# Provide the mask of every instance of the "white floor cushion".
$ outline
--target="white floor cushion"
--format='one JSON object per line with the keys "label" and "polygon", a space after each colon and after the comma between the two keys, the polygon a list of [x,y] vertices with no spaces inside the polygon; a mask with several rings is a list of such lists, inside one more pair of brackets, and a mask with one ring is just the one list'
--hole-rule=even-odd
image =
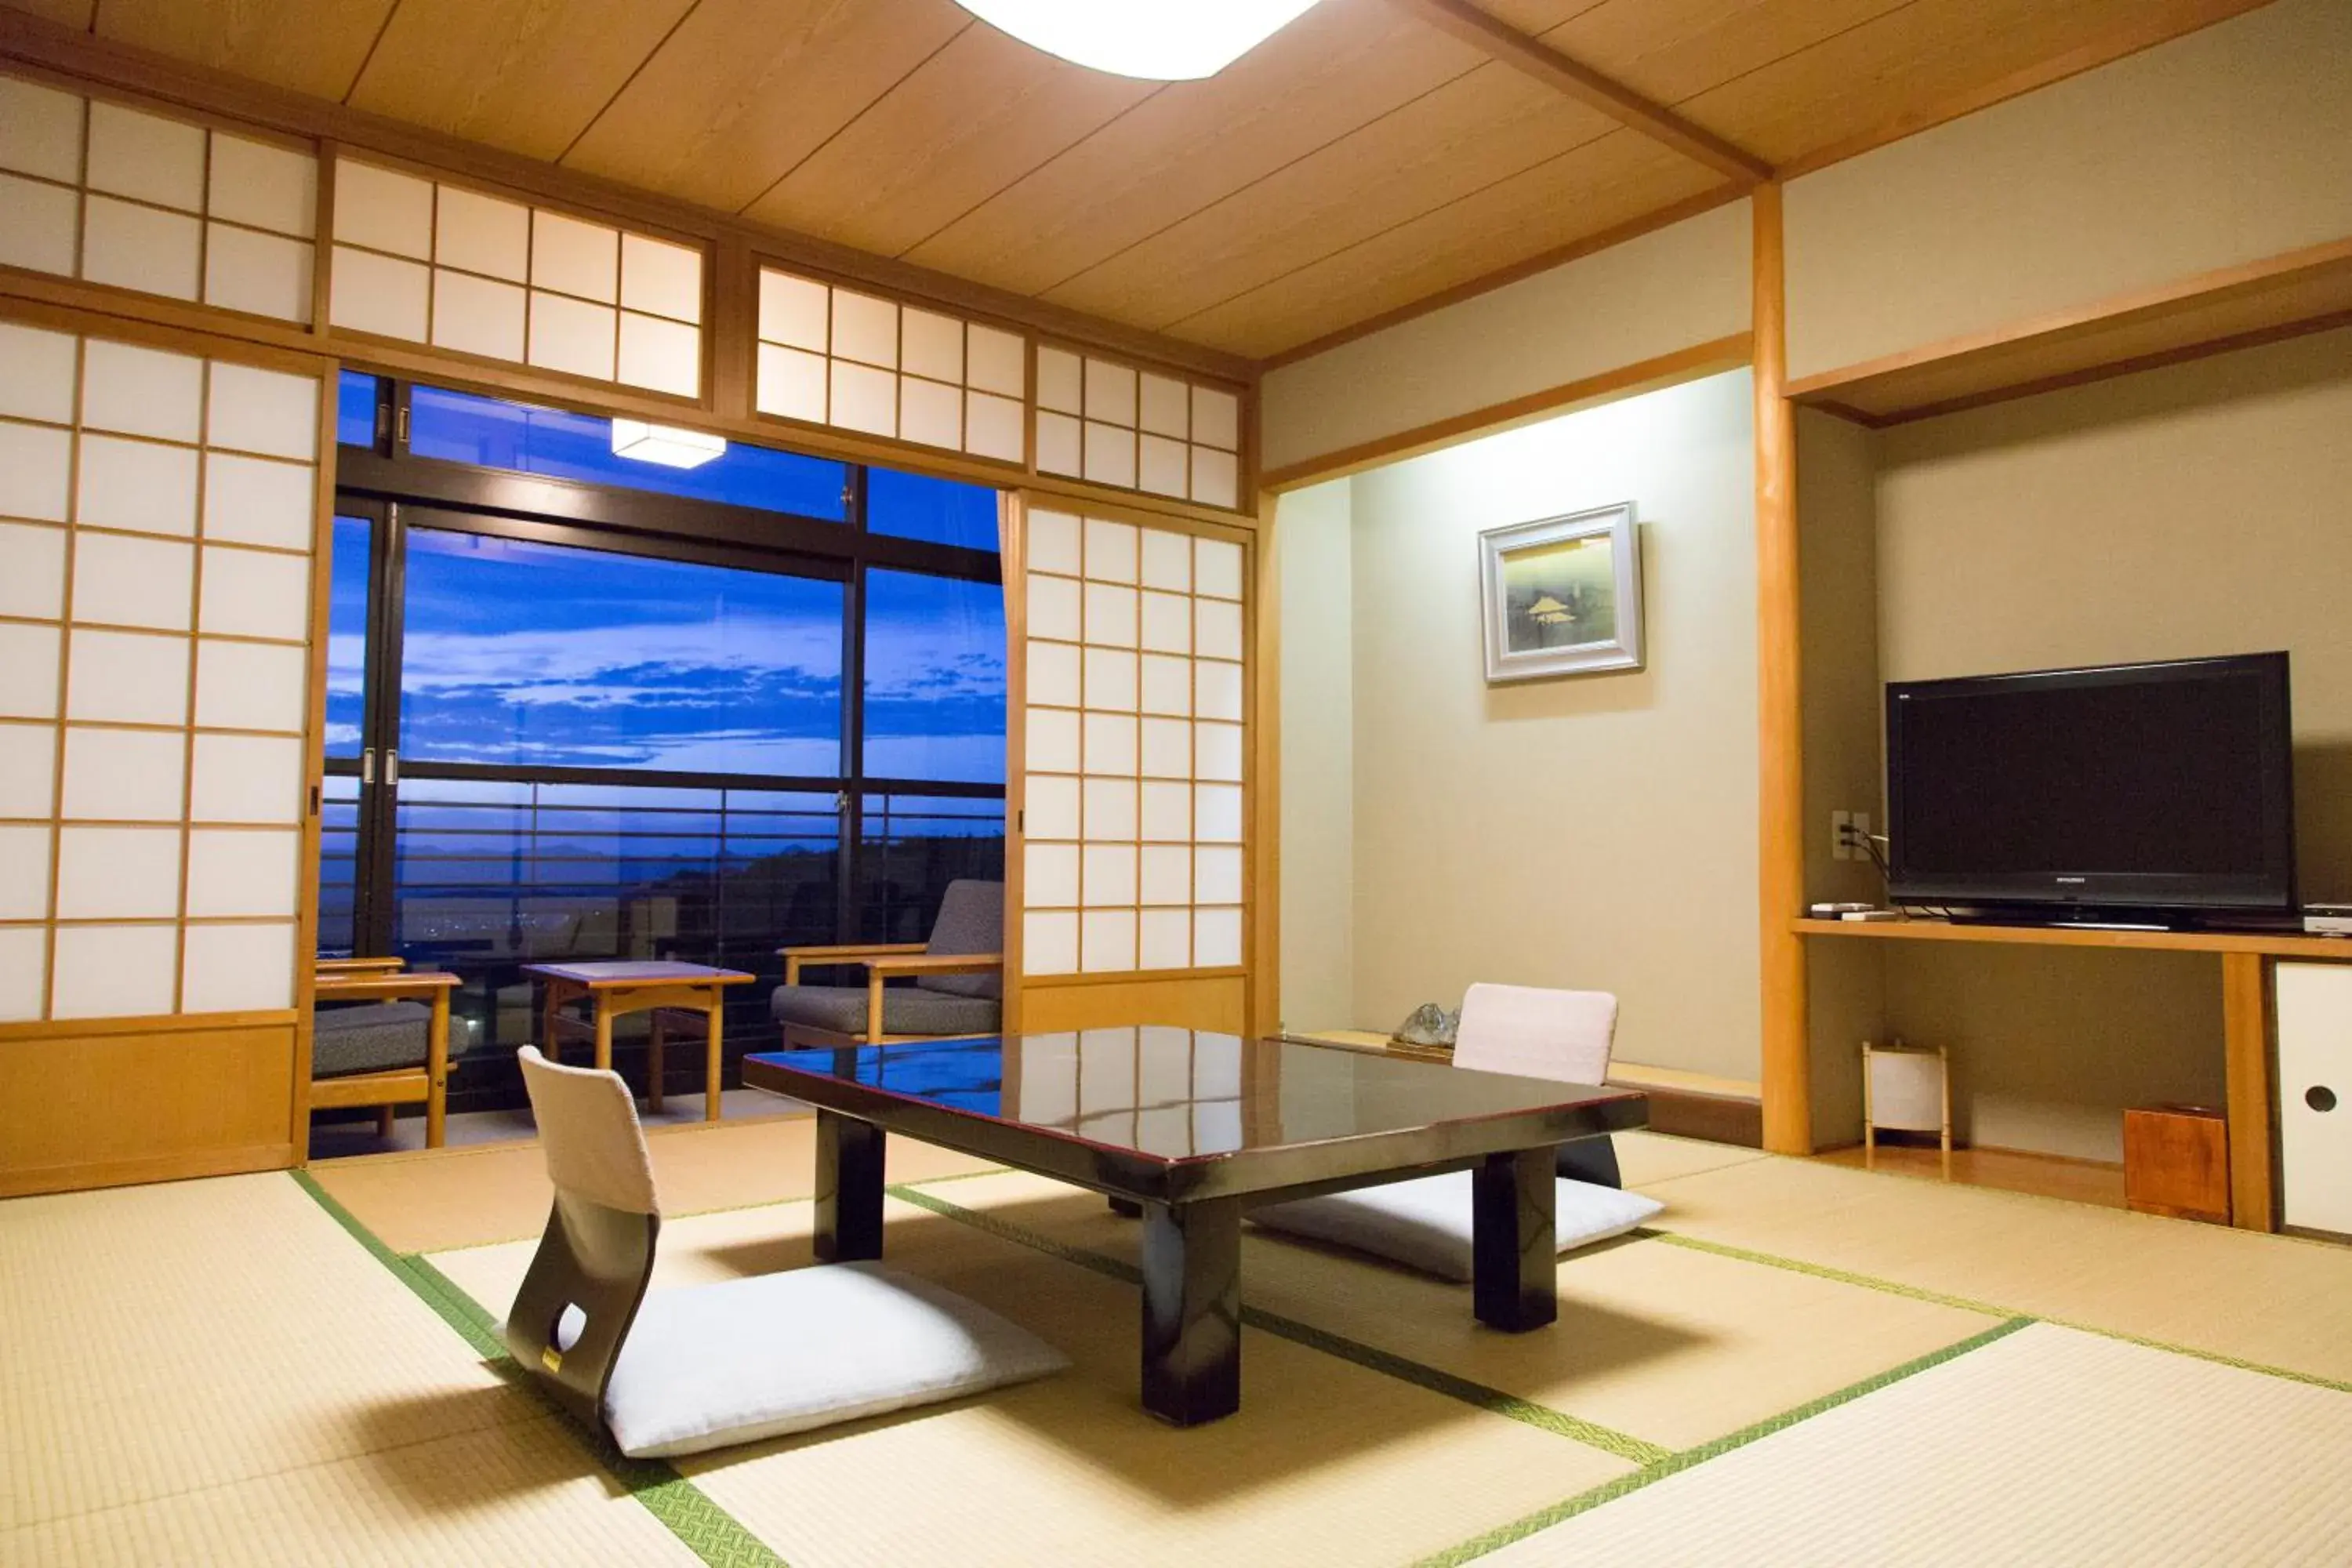
{"label": "white floor cushion", "polygon": [[1040,1377],[1069,1366],[1062,1352],[992,1311],[939,1287],[872,1262],[816,1266],[708,1286],[652,1291],[640,1310],[606,1390],[606,1419],[623,1452],[640,1458],[690,1454],[848,1421]]}
{"label": "white floor cushion", "polygon": [[[1259,1226],[1374,1254],[1451,1280],[1468,1281],[1474,1278],[1473,1172],[1463,1170],[1255,1209],[1247,1216]],[[1636,1193],[1562,1178],[1557,1180],[1556,1215],[1558,1250],[1562,1253],[1628,1232],[1662,1211],[1663,1204]]]}

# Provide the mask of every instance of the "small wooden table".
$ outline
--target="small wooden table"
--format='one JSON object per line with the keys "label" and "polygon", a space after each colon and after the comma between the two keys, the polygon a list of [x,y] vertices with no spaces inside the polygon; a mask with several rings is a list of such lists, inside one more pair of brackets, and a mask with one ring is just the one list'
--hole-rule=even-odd
{"label": "small wooden table", "polygon": [[[598,1070],[611,1070],[613,1020],[639,1011],[656,1013],[648,1040],[648,1109],[658,1112],[663,1107],[664,1024],[660,1014],[666,1010],[699,1011],[707,1017],[706,1121],[720,1120],[724,1000],[726,987],[752,983],[751,973],[690,963],[662,961],[617,961],[525,965],[522,972],[541,981],[541,1048],[549,1060],[559,1060],[562,1035],[566,1029],[593,1038],[593,1064]],[[572,1018],[562,1011],[568,1003],[585,998],[590,1017]]]}

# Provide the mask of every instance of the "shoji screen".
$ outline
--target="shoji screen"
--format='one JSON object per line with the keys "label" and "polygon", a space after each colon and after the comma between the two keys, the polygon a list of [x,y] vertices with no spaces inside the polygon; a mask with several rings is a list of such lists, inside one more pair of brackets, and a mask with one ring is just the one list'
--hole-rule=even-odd
{"label": "shoji screen", "polygon": [[1237,973],[1244,961],[1246,552],[1234,539],[1033,506],[1024,514],[1021,974],[1037,981]]}
{"label": "shoji screen", "polygon": [[301,888],[320,386],[317,378],[0,321],[0,1020],[48,1020],[282,1010],[293,1007]]}
{"label": "shoji screen", "polygon": [[317,159],[308,149],[264,142],[15,77],[0,75],[0,263],[306,324],[311,314]]}
{"label": "shoji screen", "polygon": [[1019,464],[1024,460],[1028,342],[1020,334],[771,268],[759,276],[757,405],[759,412]]}
{"label": "shoji screen", "polygon": [[689,398],[701,389],[704,264],[702,249],[345,157],[336,161],[330,320],[336,327]]}

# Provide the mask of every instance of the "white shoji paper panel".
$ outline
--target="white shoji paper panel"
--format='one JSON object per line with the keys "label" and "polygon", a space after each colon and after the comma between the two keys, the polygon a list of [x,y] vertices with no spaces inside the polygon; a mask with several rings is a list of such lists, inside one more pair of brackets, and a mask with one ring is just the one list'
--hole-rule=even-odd
{"label": "white shoji paper panel", "polygon": [[1239,505],[1240,396],[1235,391],[1187,381],[1068,349],[1041,345],[1037,352],[1036,449],[1039,470],[1233,510]]}
{"label": "white shoji paper panel", "polygon": [[702,383],[704,255],[701,249],[378,165],[343,158],[336,168],[330,320],[334,326],[688,398],[699,397]]}
{"label": "white shoji paper panel", "polygon": [[[308,744],[311,583],[321,386],[316,378],[32,329],[0,329],[0,1019],[91,1017],[289,1006],[292,1002]],[[191,187],[184,140],[167,121],[109,114],[93,179],[145,198],[184,199]],[[300,173],[258,144],[237,212],[273,222],[310,196]],[[0,158],[28,153],[0,77]],[[193,189],[227,190],[200,158]],[[217,158],[223,139],[197,132]]]}
{"label": "white shoji paper panel", "polygon": [[298,322],[310,321],[316,221],[317,160],[310,153],[206,128],[154,110],[98,100],[14,77],[0,76],[0,262],[117,287]]}
{"label": "white shoji paper panel", "polygon": [[[1240,963],[1244,743],[1241,623],[1244,561],[1239,544],[1117,521],[1032,508],[1027,516],[1024,906],[1024,972],[1033,975],[1228,967]],[[1102,387],[1094,408],[1166,421],[1191,402],[1162,390],[1148,401],[1149,376]]]}
{"label": "white shoji paper panel", "polygon": [[54,802],[57,731],[53,725],[0,721],[0,819],[37,819],[50,816]]}
{"label": "white shoji paper panel", "polygon": [[1022,334],[773,268],[761,269],[756,402],[759,412],[1016,464],[1024,463],[1028,343]]}
{"label": "white shoji paper panel", "polygon": [[191,924],[186,927],[180,1006],[184,1012],[199,1013],[285,1008],[293,1005],[295,926],[291,923]]}
{"label": "white shoji paper panel", "polygon": [[54,931],[49,1016],[54,1018],[158,1016],[174,1011],[181,931],[174,924],[70,926]]}
{"label": "white shoji paper panel", "polygon": [[43,1016],[44,983],[47,963],[48,931],[41,927],[0,928],[0,1022],[37,1020]]}

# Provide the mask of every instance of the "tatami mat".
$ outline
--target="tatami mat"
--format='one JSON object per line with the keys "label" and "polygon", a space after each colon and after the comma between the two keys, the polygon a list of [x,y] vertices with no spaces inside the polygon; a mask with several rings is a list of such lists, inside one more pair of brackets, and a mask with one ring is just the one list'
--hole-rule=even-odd
{"label": "tatami mat", "polygon": [[[1571,1491],[1633,1471],[1625,1460],[1269,1334],[1244,1331],[1243,1408],[1237,1416],[1186,1432],[1164,1426],[1143,1413],[1136,1397],[1139,1298],[1134,1287],[893,1199],[888,1205],[888,1260],[989,1304],[1066,1351],[1076,1364],[1056,1378],[949,1406],[679,1463],[702,1490],[794,1564],[1328,1563],[1406,1562]],[[810,1205],[682,1218],[664,1226],[658,1285],[709,1280],[807,1263]],[[528,1245],[437,1255],[430,1261],[495,1313],[502,1313],[530,1255]]]}
{"label": "tatami mat", "polygon": [[1801,1568],[1821,1563],[1933,1565],[2312,1565],[2352,1563],[2352,1489],[2344,1484],[2352,1447],[2352,1395],[2047,1325],[2034,1325],[1537,1532],[1482,1560],[1499,1568],[1642,1563]]}
{"label": "tatami mat", "polygon": [[2070,1322],[2338,1381],[2352,1381],[2352,1248],[1979,1188],[1889,1177],[1804,1161],[1770,1157],[1644,1184],[1669,1206],[1653,1225],[1667,1231],[1994,1306],[2006,1311]]}
{"label": "tatami mat", "polygon": [[[1246,1303],[1673,1449],[1712,1439],[1984,1331],[1993,1321],[1981,1314],[1639,1239],[1605,1244],[1560,1260],[1560,1320],[1550,1329],[1525,1334],[1499,1334],[1475,1322],[1470,1288],[1244,1227],[1243,1288]],[[1111,1214],[1101,1198],[1034,1176],[1011,1173],[942,1184],[936,1196],[1080,1247],[1136,1263],[1141,1226]]]}
{"label": "tatami mat", "polygon": [[[545,1226],[552,1196],[537,1142],[504,1145],[364,1157],[319,1164],[310,1171],[320,1185],[397,1253],[428,1252],[537,1237]],[[675,1215],[808,1197],[814,1189],[814,1117],[805,1113],[750,1121],[652,1130],[647,1139],[665,1209]],[[888,1145],[887,1173],[892,1181],[912,1181],[992,1168],[987,1163],[907,1139],[894,1139]]]}
{"label": "tatami mat", "polygon": [[606,1568],[614,1564],[695,1566],[700,1559],[598,1468],[576,1436],[551,1418],[541,1416],[488,1433],[472,1433],[291,1469],[225,1486],[68,1518],[0,1535],[0,1560],[16,1568],[89,1568],[93,1565],[235,1564],[241,1568],[315,1568],[319,1565],[431,1564],[438,1568],[506,1568],[518,1564]]}
{"label": "tatami mat", "polygon": [[1612,1141],[1619,1158],[1623,1185],[1641,1191],[1652,1184],[1769,1158],[1761,1150],[1643,1131],[1613,1134]]}
{"label": "tatami mat", "polygon": [[268,1174],[11,1200],[0,1206],[0,1531],[396,1448],[537,1417],[542,1407],[493,1375],[456,1335],[284,1174]]}

